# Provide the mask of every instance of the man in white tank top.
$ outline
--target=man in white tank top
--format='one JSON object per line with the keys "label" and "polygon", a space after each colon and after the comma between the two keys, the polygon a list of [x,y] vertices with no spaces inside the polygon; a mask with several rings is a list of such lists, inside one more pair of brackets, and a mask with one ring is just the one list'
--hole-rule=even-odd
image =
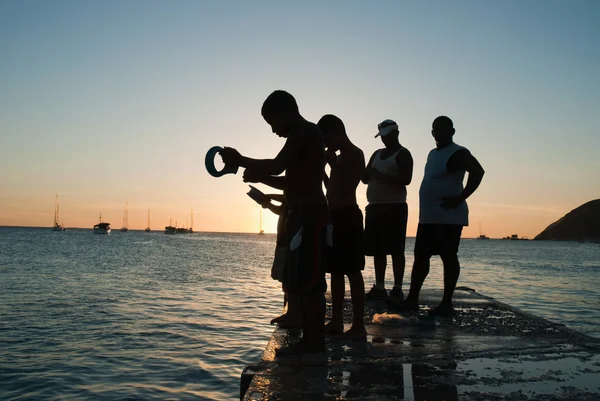
{"label": "man in white tank top", "polygon": [[[413,161],[410,152],[399,143],[399,134],[398,125],[393,120],[386,120],[378,125],[378,133],[375,137],[380,137],[386,148],[375,151],[369,161],[362,180],[367,186],[367,195],[368,205],[365,210],[365,254],[374,257],[376,283],[366,295],[366,299],[387,299],[395,303],[403,301],[402,285],[405,267],[405,244],[408,209],[406,201],[406,187],[412,181]],[[391,255],[394,275],[394,286],[388,295],[385,289],[385,274],[387,262],[387,255]]]}
{"label": "man in white tank top", "polygon": [[[418,298],[423,283],[429,272],[431,255],[440,255],[444,269],[444,294],[440,305],[429,312],[432,314],[444,316],[453,314],[452,296],[460,274],[460,266],[457,255],[463,226],[468,226],[468,208],[465,200],[480,186],[484,173],[483,168],[474,156],[465,148],[453,142],[454,129],[452,120],[444,115],[435,119],[432,126],[432,134],[436,142],[436,148],[429,153],[419,194],[420,209],[419,214],[419,222],[415,244],[415,255],[409,294],[402,307],[407,310],[418,310]],[[466,186],[462,188],[465,172],[469,172]]]}

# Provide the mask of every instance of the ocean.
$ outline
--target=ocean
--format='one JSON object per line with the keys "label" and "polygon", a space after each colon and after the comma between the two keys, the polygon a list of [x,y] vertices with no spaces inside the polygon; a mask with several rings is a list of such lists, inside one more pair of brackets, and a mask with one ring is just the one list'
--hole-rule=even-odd
{"label": "ocean", "polygon": [[[91,230],[76,229],[56,233],[48,229],[0,227],[0,400],[96,399],[101,400],[135,399],[154,400],[223,400],[239,398],[239,377],[244,366],[257,362],[273,330],[269,320],[280,314],[283,306],[280,285],[269,278],[275,240],[275,235],[203,233],[187,235],[165,235],[160,232],[113,232],[110,236],[94,235]],[[485,241],[462,239],[459,255],[462,270],[459,286],[466,286],[506,303],[595,337],[600,337],[600,245],[587,243],[491,240]],[[440,260],[434,257],[425,288],[442,288],[442,270]],[[407,270],[405,276],[405,293],[409,286],[414,238],[407,240]],[[374,278],[372,258],[367,258],[365,281],[370,288]],[[391,265],[387,273],[389,288],[392,283]]]}

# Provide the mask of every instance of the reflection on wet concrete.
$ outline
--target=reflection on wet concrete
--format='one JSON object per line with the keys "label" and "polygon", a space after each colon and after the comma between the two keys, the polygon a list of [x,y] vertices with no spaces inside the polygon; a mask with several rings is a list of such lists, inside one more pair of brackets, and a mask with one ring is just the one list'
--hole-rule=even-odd
{"label": "reflection on wet concrete", "polygon": [[[459,291],[456,296],[457,316],[439,319],[435,325],[398,327],[368,324],[368,340],[364,343],[328,341],[329,366],[320,368],[300,367],[274,358],[274,348],[297,341],[301,333],[276,329],[266,348],[261,362],[247,369],[242,377],[242,391],[246,400],[459,400],[600,400],[600,346],[597,340],[528,314],[470,291]],[[369,318],[388,309],[384,304],[372,304],[367,306]],[[440,293],[431,291],[426,293],[425,304],[434,305]]]}

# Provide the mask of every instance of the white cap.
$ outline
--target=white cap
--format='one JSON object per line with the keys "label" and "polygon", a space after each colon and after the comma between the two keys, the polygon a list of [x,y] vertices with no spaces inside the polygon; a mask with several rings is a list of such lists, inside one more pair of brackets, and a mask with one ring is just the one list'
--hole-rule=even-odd
{"label": "white cap", "polygon": [[386,119],[378,125],[378,129],[379,131],[375,138],[381,136],[383,137],[396,130],[398,130],[398,126],[396,122],[392,120],[388,119]]}

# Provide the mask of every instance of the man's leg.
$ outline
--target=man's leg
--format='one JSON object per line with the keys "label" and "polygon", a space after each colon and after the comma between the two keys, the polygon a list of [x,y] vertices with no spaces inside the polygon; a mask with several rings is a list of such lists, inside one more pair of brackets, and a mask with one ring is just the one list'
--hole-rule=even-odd
{"label": "man's leg", "polygon": [[454,313],[452,301],[453,294],[457,284],[460,273],[460,266],[457,255],[462,231],[462,226],[447,225],[440,227],[442,242],[440,256],[443,262],[444,274],[444,291],[443,298],[439,306],[428,312],[431,314],[443,316],[448,316]]}
{"label": "man's leg", "polygon": [[344,335],[345,338],[353,340],[366,340],[366,329],[364,323],[364,301],[365,297],[364,288],[364,282],[361,271],[357,271],[348,275],[350,286],[353,311],[353,321],[352,326]]}
{"label": "man's leg", "polygon": [[325,295],[320,292],[312,294],[307,294],[303,296],[304,300],[304,305],[305,315],[307,322],[305,326],[305,333],[303,333],[303,339],[307,339],[306,353],[326,352],[325,339],[325,329],[324,325],[326,308]]}
{"label": "man's leg", "polygon": [[374,256],[374,264],[375,270],[376,288],[385,289],[385,275],[387,264],[387,255],[383,254]]}
{"label": "man's leg", "polygon": [[374,257],[375,277],[375,284],[366,295],[367,300],[387,299],[387,293],[385,290],[385,275],[387,260],[386,254],[380,251],[381,243],[380,230],[381,232],[380,205],[367,205],[365,216],[364,239],[364,247],[366,255],[371,255]]}
{"label": "man's leg", "polygon": [[394,287],[402,288],[403,281],[403,277],[405,272],[405,262],[406,264],[404,252],[392,254],[392,258],[394,278]]}
{"label": "man's leg", "polygon": [[406,230],[408,218],[408,207],[406,203],[397,204],[390,205],[390,219],[388,220],[390,224],[389,236],[390,242],[390,246],[389,250],[391,251],[394,279],[394,286],[390,294],[394,298],[399,298],[400,303],[403,299],[402,287],[406,261],[405,256]]}
{"label": "man's leg", "polygon": [[272,324],[277,323],[280,328],[298,328],[302,326],[303,315],[302,314],[302,304],[298,294],[291,293],[287,294],[288,300],[287,306],[287,310],[285,314],[275,319],[273,319]]}
{"label": "man's leg", "polygon": [[404,252],[397,252],[392,255],[392,259],[394,278],[394,285],[392,289],[389,294],[388,302],[397,306],[401,305],[404,299],[404,294],[402,290],[402,286],[405,269],[405,259]]}
{"label": "man's leg", "polygon": [[[343,274],[335,273],[331,273],[331,286],[332,308],[332,317],[330,321],[326,326],[326,332],[335,335],[339,335],[343,334],[344,325],[343,320],[343,307],[345,292],[345,280]],[[364,295],[364,284],[363,286],[363,297]]]}
{"label": "man's leg", "polygon": [[387,256],[384,254],[379,254],[374,256],[374,263],[376,280],[376,284],[372,288],[366,295],[365,298],[368,300],[387,299],[387,293],[385,289],[385,274],[387,262]]}
{"label": "man's leg", "polygon": [[460,266],[458,258],[456,254],[446,255],[441,256],[443,264],[444,272],[444,294],[440,305],[448,306],[452,307],[452,300],[453,294],[457,284],[460,273]]}
{"label": "man's leg", "polygon": [[422,254],[416,253],[411,276],[411,284],[408,297],[405,301],[405,308],[408,310],[418,310],[418,300],[421,288],[430,270],[430,256],[427,254]]}
{"label": "man's leg", "polygon": [[[292,293],[288,293],[290,297],[290,301],[288,305],[288,314],[290,311],[289,309],[294,302],[296,305],[296,312],[301,318],[302,338],[296,343],[276,349],[275,352],[277,356],[281,356],[298,355],[306,352],[307,348],[309,347],[310,325],[309,319],[310,317],[310,310],[306,308],[306,295],[301,293]],[[282,323],[280,321],[280,327],[282,327]]]}

